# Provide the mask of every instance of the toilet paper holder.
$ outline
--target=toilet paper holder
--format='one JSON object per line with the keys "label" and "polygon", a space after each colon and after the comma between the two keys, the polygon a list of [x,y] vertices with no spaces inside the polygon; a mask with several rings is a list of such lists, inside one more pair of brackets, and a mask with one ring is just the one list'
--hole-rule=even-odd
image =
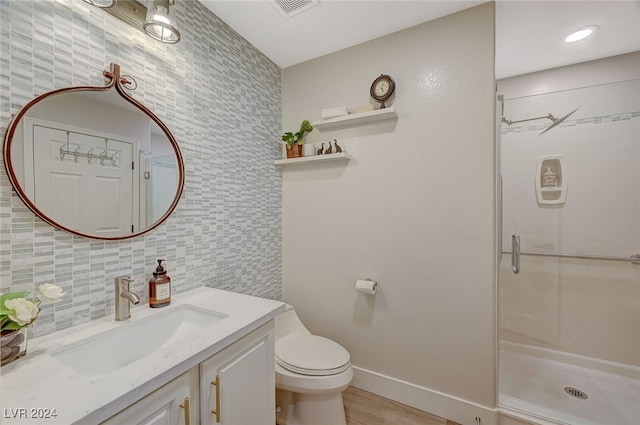
{"label": "toilet paper holder", "polygon": [[376,295],[378,283],[370,278],[368,278],[364,280],[356,280],[355,287],[355,291],[369,295]]}

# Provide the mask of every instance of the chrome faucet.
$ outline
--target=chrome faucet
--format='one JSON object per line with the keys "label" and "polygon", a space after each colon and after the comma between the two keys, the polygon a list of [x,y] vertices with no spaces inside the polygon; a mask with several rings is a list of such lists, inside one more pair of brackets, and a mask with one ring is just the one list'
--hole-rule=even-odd
{"label": "chrome faucet", "polygon": [[130,283],[134,281],[129,275],[115,277],[115,321],[123,321],[130,318],[130,304],[138,305],[141,301],[138,295],[130,291]]}

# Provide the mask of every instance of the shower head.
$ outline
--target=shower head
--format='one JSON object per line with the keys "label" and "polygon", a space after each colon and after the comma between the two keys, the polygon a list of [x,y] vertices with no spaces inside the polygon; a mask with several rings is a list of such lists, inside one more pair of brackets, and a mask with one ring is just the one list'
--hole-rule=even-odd
{"label": "shower head", "polygon": [[579,109],[581,107],[578,107],[571,112],[561,118],[557,118],[550,114],[543,116],[525,119],[514,121],[506,119],[503,115],[501,120],[508,125],[512,125],[514,124],[536,120],[544,119],[548,119],[552,121],[552,124],[541,133],[539,134],[541,135],[563,122],[567,118]]}
{"label": "shower head", "polygon": [[560,118],[555,118],[552,114],[548,114],[547,118],[554,122],[553,123],[543,131],[539,134],[539,136],[545,133],[561,123],[565,120],[571,115],[577,111],[580,107],[579,107],[564,116]]}

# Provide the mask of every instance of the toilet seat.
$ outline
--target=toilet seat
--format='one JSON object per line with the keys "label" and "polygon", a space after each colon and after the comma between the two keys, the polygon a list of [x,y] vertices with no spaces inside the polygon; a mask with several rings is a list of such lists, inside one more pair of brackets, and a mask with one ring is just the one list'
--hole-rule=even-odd
{"label": "toilet seat", "polygon": [[277,363],[285,369],[302,375],[317,376],[324,376],[335,375],[345,371],[351,366],[349,353],[342,346],[331,340],[320,336],[301,333],[294,333],[277,340],[275,346],[275,359]]}

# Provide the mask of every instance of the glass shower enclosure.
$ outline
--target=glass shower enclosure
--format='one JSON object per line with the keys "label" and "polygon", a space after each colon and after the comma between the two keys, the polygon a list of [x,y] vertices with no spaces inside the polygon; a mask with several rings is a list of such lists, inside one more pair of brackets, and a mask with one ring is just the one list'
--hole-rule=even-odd
{"label": "glass shower enclosure", "polygon": [[499,404],[502,415],[534,423],[597,425],[636,425],[640,423],[640,79],[545,94],[503,100],[499,144],[501,256],[498,288],[499,298]]}

